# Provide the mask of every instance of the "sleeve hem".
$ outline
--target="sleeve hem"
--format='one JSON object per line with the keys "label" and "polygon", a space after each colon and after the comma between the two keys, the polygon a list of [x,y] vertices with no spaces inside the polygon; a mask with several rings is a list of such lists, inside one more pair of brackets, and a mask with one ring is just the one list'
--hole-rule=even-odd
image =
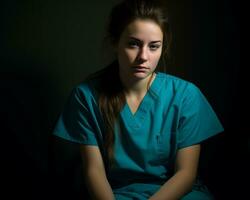
{"label": "sleeve hem", "polygon": [[59,134],[55,133],[53,133],[53,135],[60,138],[68,141],[71,142],[79,144],[88,145],[98,146],[97,142],[93,141],[83,141],[77,140],[73,138],[60,136]]}
{"label": "sleeve hem", "polygon": [[215,131],[215,130],[210,131],[215,133],[208,135],[208,136],[195,141],[192,141],[192,143],[184,143],[180,145],[179,144],[177,150],[178,148],[178,150],[186,147],[194,145],[199,144],[204,141],[224,131],[224,128],[220,129]]}

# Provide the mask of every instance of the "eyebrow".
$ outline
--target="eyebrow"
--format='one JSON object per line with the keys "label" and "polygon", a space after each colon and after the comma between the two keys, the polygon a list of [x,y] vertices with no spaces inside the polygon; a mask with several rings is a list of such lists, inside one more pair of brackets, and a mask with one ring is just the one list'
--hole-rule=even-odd
{"label": "eyebrow", "polygon": [[[129,39],[132,39],[141,43],[142,43],[144,42],[139,39],[131,36],[130,35]],[[161,43],[163,41],[159,40],[155,40],[157,41],[152,41],[149,43],[159,43],[160,42]]]}

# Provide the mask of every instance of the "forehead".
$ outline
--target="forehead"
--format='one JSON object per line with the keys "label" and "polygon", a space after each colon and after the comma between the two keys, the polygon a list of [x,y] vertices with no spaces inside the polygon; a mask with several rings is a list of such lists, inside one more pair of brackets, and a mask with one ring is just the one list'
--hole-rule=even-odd
{"label": "forehead", "polygon": [[135,20],[129,24],[128,25],[125,29],[121,36],[121,37],[126,38],[131,37],[135,37],[139,39],[146,40],[162,40],[163,38],[163,33],[160,26],[155,22],[151,20],[144,20],[138,19],[136,20]]}

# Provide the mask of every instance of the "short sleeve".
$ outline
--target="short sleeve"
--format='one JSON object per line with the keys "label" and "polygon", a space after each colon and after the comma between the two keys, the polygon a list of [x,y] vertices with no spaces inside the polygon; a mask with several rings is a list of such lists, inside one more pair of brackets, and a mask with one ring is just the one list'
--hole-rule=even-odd
{"label": "short sleeve", "polygon": [[54,129],[53,134],[64,139],[74,142],[82,144],[91,145],[97,145],[97,140],[95,134],[95,130],[93,124],[93,113],[90,111],[90,107],[85,95],[81,92],[79,88],[75,87],[72,91],[68,100],[62,112],[59,117]]}
{"label": "short sleeve", "polygon": [[197,144],[223,131],[223,127],[213,109],[205,97],[199,89],[193,83],[189,83],[184,93],[180,111],[177,140],[178,144],[178,149],[196,144]]}

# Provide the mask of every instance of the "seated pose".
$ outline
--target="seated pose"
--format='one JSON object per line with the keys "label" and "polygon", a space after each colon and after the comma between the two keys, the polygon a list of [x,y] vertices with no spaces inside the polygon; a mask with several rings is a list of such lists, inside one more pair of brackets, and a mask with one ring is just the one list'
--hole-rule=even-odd
{"label": "seated pose", "polygon": [[165,8],[155,1],[143,0],[125,0],[115,6],[111,12],[108,32],[116,57],[110,64],[103,69],[93,74],[74,87],[70,96],[56,124],[53,134],[70,141],[80,144],[80,149],[83,165],[84,179],[91,199],[100,200],[129,200],[133,199],[140,200],[179,200],[208,200],[213,198],[206,187],[201,187],[201,183],[197,179],[197,171],[200,153],[200,143],[205,140],[223,131],[223,127],[212,108],[198,87],[190,82],[164,72],[164,63],[161,59],[167,61],[171,42],[171,32]]}

